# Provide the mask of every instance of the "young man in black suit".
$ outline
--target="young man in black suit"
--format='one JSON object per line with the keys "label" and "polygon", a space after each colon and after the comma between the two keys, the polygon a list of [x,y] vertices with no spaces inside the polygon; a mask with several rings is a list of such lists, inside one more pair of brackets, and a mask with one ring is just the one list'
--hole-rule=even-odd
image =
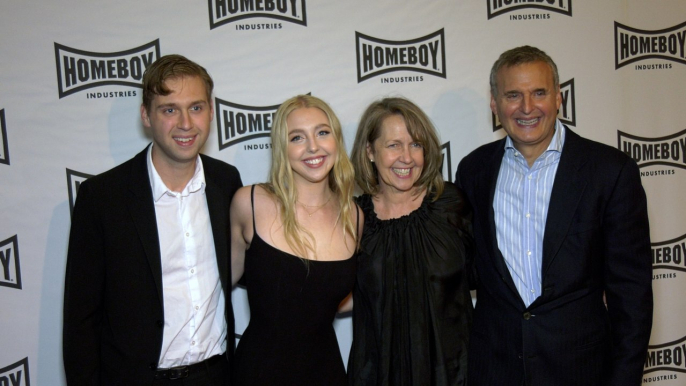
{"label": "young man in black suit", "polygon": [[477,300],[470,340],[468,373],[470,385],[536,385],[623,386],[640,385],[652,325],[651,254],[646,199],[636,162],[617,149],[582,138],[556,119],[561,100],[557,67],[549,56],[537,48],[525,46],[504,52],[493,66],[491,74],[491,109],[499,118],[508,137],[480,147],[463,159],[458,168],[456,180],[467,196],[474,209],[473,227],[476,245]]}
{"label": "young man in black suit", "polygon": [[230,364],[234,348],[234,323],[231,300],[229,208],[233,194],[242,184],[238,171],[232,166],[199,153],[208,136],[213,115],[212,79],[203,67],[179,55],[161,57],[147,69],[143,78],[143,102],[140,110],[143,123],[153,138],[152,144],[130,160],[81,184],[73,213],[65,284],[63,350],[68,385],[171,385],[178,384],[229,385]]}

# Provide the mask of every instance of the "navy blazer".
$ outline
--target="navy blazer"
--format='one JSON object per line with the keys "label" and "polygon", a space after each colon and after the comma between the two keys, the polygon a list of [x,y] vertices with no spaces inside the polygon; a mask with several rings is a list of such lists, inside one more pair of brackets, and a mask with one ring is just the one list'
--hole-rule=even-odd
{"label": "navy blazer", "polygon": [[[550,199],[544,234],[542,264],[542,294],[528,308],[522,301],[497,244],[493,205],[496,183],[504,152],[505,139],[481,146],[462,160],[457,168],[456,183],[464,191],[474,210],[473,224],[476,247],[477,300],[470,342],[468,374],[470,386],[489,385],[612,385],[621,386],[640,385],[652,323],[652,267],[646,199],[636,163],[617,149],[585,139],[566,128],[566,136]],[[605,293],[607,305],[602,300]]]}
{"label": "navy blazer", "polygon": [[[81,184],[73,212],[68,252],[64,301],[63,352],[68,385],[151,385],[161,352],[164,321],[160,248],[151,186],[148,173],[146,148],[132,159],[102,174],[88,179]],[[237,168],[201,154],[206,182],[205,191],[215,246],[218,268],[226,301],[227,341],[227,358],[231,362],[235,345],[234,322],[231,300],[230,244],[229,208],[232,196],[242,184]]]}

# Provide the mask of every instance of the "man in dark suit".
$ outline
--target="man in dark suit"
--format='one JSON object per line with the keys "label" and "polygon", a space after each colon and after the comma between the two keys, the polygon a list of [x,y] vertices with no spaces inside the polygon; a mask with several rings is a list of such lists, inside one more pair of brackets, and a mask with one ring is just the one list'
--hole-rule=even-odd
{"label": "man in dark suit", "polygon": [[470,385],[541,385],[625,386],[640,385],[652,322],[651,255],[646,199],[636,163],[617,149],[582,138],[555,119],[561,102],[557,67],[550,57],[536,48],[525,46],[504,52],[493,66],[491,74],[491,109],[499,118],[508,137],[480,147],[463,159],[458,168],[456,180],[467,196],[474,210],[473,226],[476,245],[477,300],[470,340],[468,373]]}
{"label": "man in dark suit", "polygon": [[234,321],[231,303],[230,242],[229,210],[232,196],[242,184],[237,168],[198,153],[208,137],[213,114],[212,93],[213,81],[203,67],[179,55],[168,55],[159,59],[146,70],[143,79],[142,122],[153,137],[152,144],[132,159],[81,184],[73,213],[65,284],[63,350],[68,385],[229,385],[230,364],[234,348]]}

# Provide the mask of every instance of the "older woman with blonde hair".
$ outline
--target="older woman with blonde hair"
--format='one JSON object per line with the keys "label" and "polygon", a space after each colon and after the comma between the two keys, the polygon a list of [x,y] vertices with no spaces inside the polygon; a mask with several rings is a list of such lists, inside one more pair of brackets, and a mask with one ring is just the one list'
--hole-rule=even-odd
{"label": "older woman with blonde hair", "polygon": [[231,206],[232,276],[234,284],[242,277],[248,293],[251,319],[237,347],[233,372],[235,385],[343,385],[347,383],[345,370],[332,324],[337,310],[347,310],[350,306],[350,293],[354,284],[357,258],[358,235],[362,230],[363,218],[352,198],[354,186],[353,168],[346,154],[340,123],[331,108],[321,99],[300,94],[284,102],[277,111],[271,135],[272,157],[269,182],[242,188],[235,195]]}
{"label": "older woman with blonde hair", "polygon": [[442,159],[441,146],[433,124],[422,110],[409,100],[401,98],[386,98],[371,104],[361,118],[351,157],[356,173],[356,181],[365,193],[356,201],[364,212],[365,222],[361,242],[363,253],[358,260],[357,280],[353,294],[355,301],[353,316],[353,343],[348,370],[351,385],[464,385],[466,378],[468,332],[471,323],[472,307],[467,274],[471,236],[468,208],[462,195],[453,184],[444,182],[441,172]]}

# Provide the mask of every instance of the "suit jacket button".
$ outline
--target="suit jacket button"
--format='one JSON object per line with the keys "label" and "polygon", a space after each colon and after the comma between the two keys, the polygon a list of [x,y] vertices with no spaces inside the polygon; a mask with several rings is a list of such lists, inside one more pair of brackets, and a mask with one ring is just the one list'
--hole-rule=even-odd
{"label": "suit jacket button", "polygon": [[162,328],[164,325],[163,321],[159,320],[156,323],[157,327]]}
{"label": "suit jacket button", "polygon": [[530,312],[526,312],[523,314],[523,318],[526,320],[529,320],[531,317],[532,316]]}
{"label": "suit jacket button", "polygon": [[152,370],[156,370],[157,368],[157,367],[156,363],[150,363],[149,368]]}

